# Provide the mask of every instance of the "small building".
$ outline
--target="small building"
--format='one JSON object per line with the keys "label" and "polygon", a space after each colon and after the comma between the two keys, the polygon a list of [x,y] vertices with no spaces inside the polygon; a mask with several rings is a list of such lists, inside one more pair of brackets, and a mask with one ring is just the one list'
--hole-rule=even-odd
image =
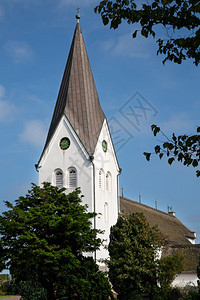
{"label": "small building", "polygon": [[197,286],[197,267],[199,263],[200,251],[200,244],[196,245],[195,243],[196,237],[196,233],[190,230],[176,217],[174,212],[167,213],[135,201],[122,197],[120,197],[120,212],[125,214],[136,213],[143,213],[148,222],[152,226],[157,226],[165,238],[166,244],[162,252],[162,257],[171,255],[177,252],[183,255],[183,266],[184,270],[181,274],[177,276],[173,283],[174,286],[178,286],[182,287],[189,284]]}

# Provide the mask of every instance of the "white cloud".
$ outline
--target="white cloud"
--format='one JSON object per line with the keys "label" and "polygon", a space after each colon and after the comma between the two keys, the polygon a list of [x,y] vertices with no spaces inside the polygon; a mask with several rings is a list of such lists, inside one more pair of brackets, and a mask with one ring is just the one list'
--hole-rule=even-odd
{"label": "white cloud", "polygon": [[105,41],[101,44],[101,48],[105,51],[110,51],[115,45],[114,40],[112,39]]}
{"label": "white cloud", "polygon": [[26,42],[14,41],[7,41],[7,42],[5,45],[5,49],[14,60],[14,61],[18,63],[23,62],[29,60],[33,57],[33,52],[30,47]]}
{"label": "white cloud", "polygon": [[105,51],[110,51],[115,55],[126,56],[130,57],[143,58],[148,58],[150,53],[149,48],[150,47],[152,42],[150,38],[148,40],[143,37],[139,36],[135,39],[132,38],[132,33],[130,32],[131,33],[120,35],[116,40],[112,39],[105,41],[101,44],[102,49]]}
{"label": "white cloud", "polygon": [[46,128],[43,122],[39,120],[33,120],[28,122],[27,122],[23,131],[19,136],[21,141],[27,142],[32,145],[37,147],[38,146],[42,146],[44,142],[46,135]]}
{"label": "white cloud", "polygon": [[6,122],[11,120],[11,118],[12,120],[15,113],[15,106],[11,103],[8,101],[4,101],[0,100],[0,122],[5,121],[6,121]]}
{"label": "white cloud", "polygon": [[0,84],[0,117],[0,122],[7,122],[13,119],[13,116],[15,116],[16,110],[15,106],[11,103],[12,102],[6,101],[1,99],[2,98],[5,96],[6,92],[6,91],[3,85]]}
{"label": "white cloud", "polygon": [[183,113],[179,113],[181,114],[172,115],[170,119],[167,121],[166,121],[159,123],[159,126],[164,133],[168,133],[169,131],[170,135],[172,132],[179,133],[186,133],[190,134],[194,133],[195,129],[195,127],[194,120],[188,118],[187,114]]}
{"label": "white cloud", "polygon": [[5,89],[0,83],[0,98],[2,98],[5,94]]}

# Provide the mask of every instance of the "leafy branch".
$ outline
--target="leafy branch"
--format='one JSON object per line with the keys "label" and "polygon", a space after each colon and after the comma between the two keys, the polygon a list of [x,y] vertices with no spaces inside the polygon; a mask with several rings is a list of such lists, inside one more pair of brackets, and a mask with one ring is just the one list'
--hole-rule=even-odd
{"label": "leafy branch", "polygon": [[[200,63],[200,20],[199,16],[200,10],[200,5],[199,0],[174,0],[176,1],[168,0],[140,1],[138,5],[135,0],[117,0],[113,1],[107,0],[102,0],[94,10],[101,15],[102,21],[104,25],[110,24],[110,28],[117,29],[123,20],[130,24],[137,24],[139,27],[132,34],[133,38],[137,38],[138,32],[143,36],[147,38],[150,36],[157,37],[156,43],[157,41],[158,47],[157,54],[165,54],[164,63],[168,60],[180,64],[188,58],[191,58],[196,66]],[[166,30],[167,34],[166,39],[163,39],[160,35],[160,30],[156,31],[155,29],[161,26]],[[170,29],[172,34],[168,35]]]}
{"label": "leafy branch", "polygon": [[[157,136],[158,133],[165,137],[166,141],[161,143],[161,145],[156,145],[154,148],[155,152],[153,153],[145,152],[143,153],[148,161],[150,161],[151,155],[154,154],[158,155],[161,160],[163,156],[167,156],[170,166],[174,161],[180,161],[183,165],[188,166],[198,167],[200,160],[200,127],[197,127],[196,134],[192,135],[188,135],[184,134],[184,135],[177,136],[173,133],[171,138],[169,138],[162,132],[158,126],[153,124],[151,127],[154,136]],[[200,178],[200,170],[196,170],[196,176]]]}

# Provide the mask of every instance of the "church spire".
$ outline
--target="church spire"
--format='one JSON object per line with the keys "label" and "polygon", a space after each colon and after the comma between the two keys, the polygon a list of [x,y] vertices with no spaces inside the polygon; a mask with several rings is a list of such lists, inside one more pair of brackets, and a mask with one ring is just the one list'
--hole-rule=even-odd
{"label": "church spire", "polygon": [[65,115],[83,144],[89,155],[93,155],[105,116],[100,105],[96,88],[90,65],[79,21],[80,16],[77,12],[77,23],[74,34],[69,54],[61,84],[51,123],[46,141],[45,148],[49,143],[62,116]]}

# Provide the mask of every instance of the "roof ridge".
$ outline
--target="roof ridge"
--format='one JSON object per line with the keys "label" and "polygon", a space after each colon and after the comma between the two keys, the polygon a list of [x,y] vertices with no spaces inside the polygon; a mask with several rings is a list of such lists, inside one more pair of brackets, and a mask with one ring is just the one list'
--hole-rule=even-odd
{"label": "roof ridge", "polygon": [[[173,215],[171,215],[165,212],[154,208],[145,204],[140,203],[134,200],[133,200],[120,196],[120,198],[131,203],[131,202],[139,206],[142,206],[148,209],[150,209],[154,211],[162,214],[168,217],[169,218],[173,218],[183,226],[192,234],[195,236],[196,232],[192,231],[184,224],[175,216]],[[184,235],[187,237],[190,237],[188,236]]]}
{"label": "roof ridge", "polygon": [[147,205],[147,204],[140,203],[134,200],[130,199],[120,196],[120,198],[121,198],[130,202],[134,202],[136,204],[140,206],[143,206],[149,209],[151,209],[157,212],[159,212],[168,216],[171,218],[171,217],[173,218],[177,218],[175,219],[179,220],[176,216],[172,215],[169,214],[165,212],[160,210]]}

